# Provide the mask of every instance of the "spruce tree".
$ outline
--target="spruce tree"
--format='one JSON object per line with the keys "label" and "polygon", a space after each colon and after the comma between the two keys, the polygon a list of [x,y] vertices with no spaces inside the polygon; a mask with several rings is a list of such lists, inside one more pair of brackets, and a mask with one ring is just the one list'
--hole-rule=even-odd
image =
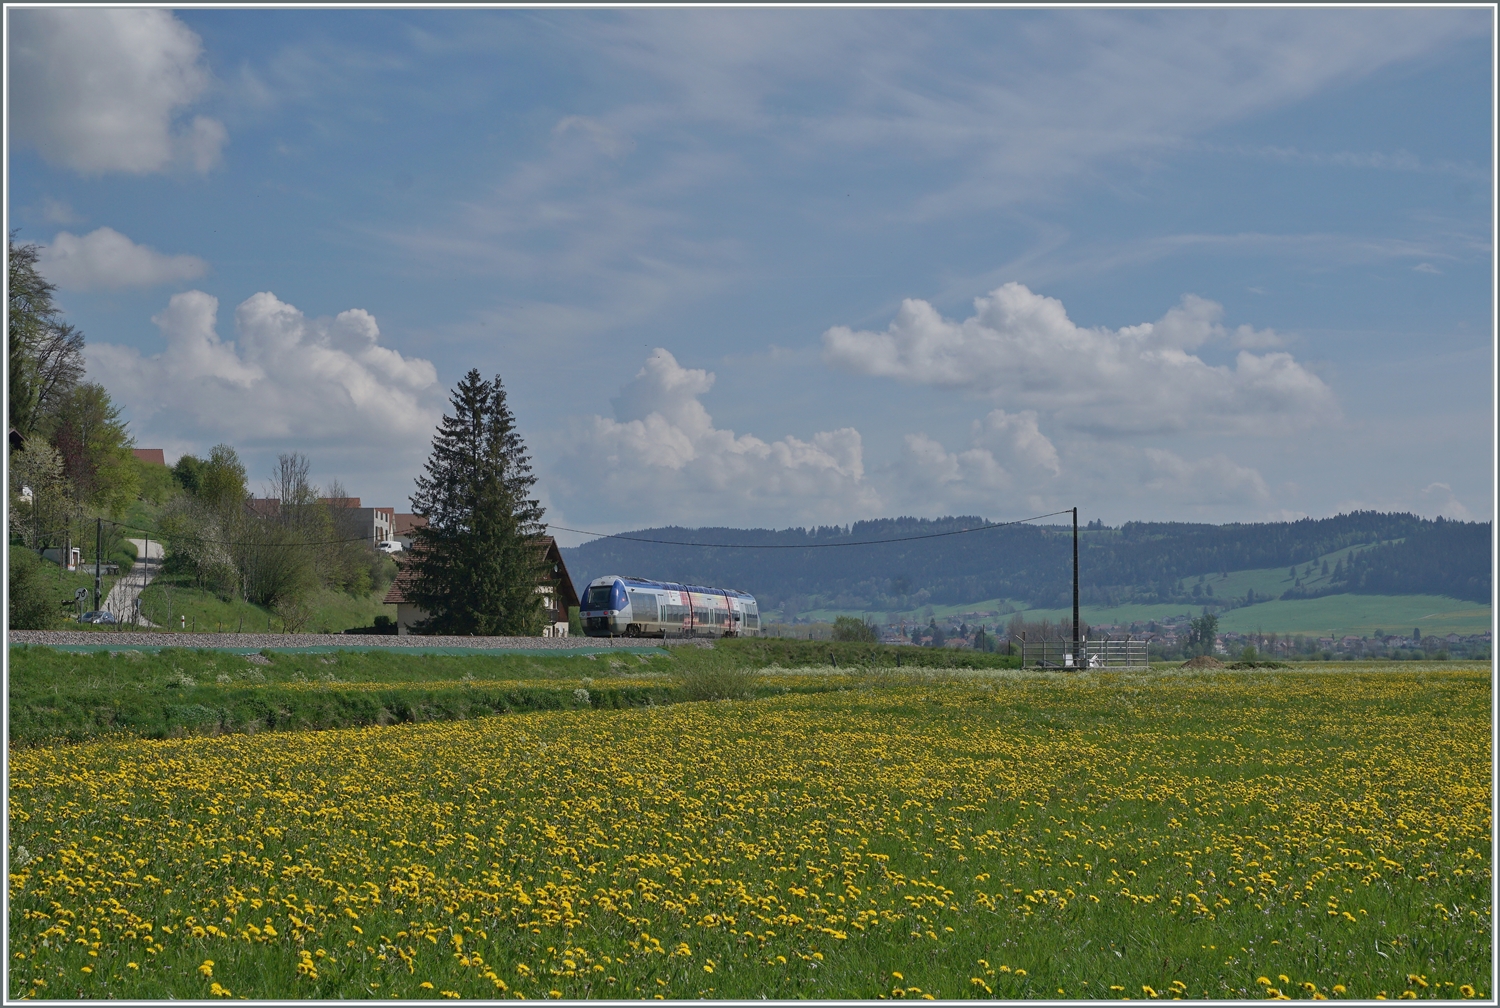
{"label": "spruce tree", "polygon": [[544,530],[542,506],[530,496],[535,480],[526,450],[518,432],[499,376],[488,382],[472,369],[455,388],[450,399],[452,413],[443,416],[412,502],[414,513],[427,518],[428,525],[415,531],[411,557],[415,578],[407,596],[430,615],[414,630],[436,634],[538,636],[545,620],[542,596],[536,590],[547,574],[538,538]]}

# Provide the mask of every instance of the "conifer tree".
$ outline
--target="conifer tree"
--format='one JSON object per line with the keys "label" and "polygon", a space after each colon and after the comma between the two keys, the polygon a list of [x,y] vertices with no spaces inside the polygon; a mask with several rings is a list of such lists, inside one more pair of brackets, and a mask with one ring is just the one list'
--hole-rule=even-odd
{"label": "conifer tree", "polygon": [[414,513],[427,518],[428,525],[415,531],[411,557],[415,578],[407,597],[430,614],[415,630],[423,633],[532,636],[540,633],[545,619],[542,596],[536,591],[547,573],[538,539],[544,529],[542,506],[529,496],[536,480],[499,377],[487,382],[473,369],[456,386],[450,399],[452,413],[443,416],[412,502]]}

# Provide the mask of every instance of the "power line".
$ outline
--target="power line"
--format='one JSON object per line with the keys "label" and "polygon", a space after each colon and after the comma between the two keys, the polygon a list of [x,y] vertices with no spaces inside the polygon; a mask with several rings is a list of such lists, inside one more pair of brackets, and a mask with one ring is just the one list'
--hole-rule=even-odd
{"label": "power line", "polygon": [[1064,514],[1071,514],[1071,508],[1059,511],[1007,522],[989,524],[973,528],[880,540],[807,544],[737,544],[684,542],[650,539],[626,535],[614,535],[575,529],[548,523],[548,528],[605,538],[657,544],[717,548],[770,549],[798,549],[831,548],[887,544],[943,537],[982,531],[1015,525]]}

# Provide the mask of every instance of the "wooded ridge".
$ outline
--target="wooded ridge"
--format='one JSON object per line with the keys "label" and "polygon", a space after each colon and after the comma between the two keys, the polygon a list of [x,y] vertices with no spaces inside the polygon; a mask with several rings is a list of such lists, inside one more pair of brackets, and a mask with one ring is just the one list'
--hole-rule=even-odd
{"label": "wooded ridge", "polygon": [[[723,544],[784,546],[868,542],[880,544],[838,549],[746,549],[667,545],[603,537],[563,552],[578,584],[605,574],[621,574],[738,588],[756,594],[764,608],[833,608],[890,611],[1003,597],[1043,608],[1062,607],[1071,601],[1071,527],[1017,525],[931,539],[878,543],[887,540],[949,532],[990,524],[976,515],[934,519],[898,518],[803,529],[653,528],[622,534],[640,538]],[[1490,601],[1490,524],[1425,519],[1413,514],[1360,511],[1324,519],[1220,525],[1131,521],[1116,529],[1096,524],[1080,531],[1080,579],[1083,604],[1170,603],[1229,605],[1234,601],[1195,598],[1183,580],[1206,574],[1304,565],[1347,547],[1368,546],[1340,565],[1317,590],[1288,592],[1286,598],[1347,592],[1375,594],[1437,594],[1477,602]]]}

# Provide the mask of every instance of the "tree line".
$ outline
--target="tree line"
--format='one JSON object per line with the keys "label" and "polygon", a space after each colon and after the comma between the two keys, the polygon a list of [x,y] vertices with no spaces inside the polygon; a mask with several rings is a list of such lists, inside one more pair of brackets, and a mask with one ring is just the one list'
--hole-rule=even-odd
{"label": "tree line", "polygon": [[[755,594],[765,608],[804,610],[820,608],[896,611],[1006,597],[1042,609],[1071,605],[1071,527],[1011,526],[961,535],[844,549],[754,550],[660,545],[617,539],[599,539],[565,551],[570,567],[585,579],[624,570],[650,573],[652,577],[738,588]],[[1162,603],[1224,608],[1244,601],[1195,596],[1186,579],[1204,574],[1299,565],[1351,545],[1418,539],[1438,524],[1415,515],[1360,511],[1324,519],[1217,526],[1186,523],[1129,523],[1117,529],[1095,525],[1080,533],[1081,602],[1091,606]],[[951,532],[986,524],[978,515],[936,519],[896,518],[809,529],[651,528],[628,534],[650,539],[782,546],[858,542]],[[1340,590],[1391,593],[1430,592],[1464,598],[1489,595],[1489,524],[1469,525],[1472,550],[1442,548],[1442,561],[1380,562],[1383,573],[1352,581]]]}
{"label": "tree line", "polygon": [[[54,298],[56,288],[38,272],[39,247],[15,242],[14,234],[8,236],[8,458],[10,626],[17,628],[50,624],[57,611],[39,554],[50,549],[64,551],[77,545],[88,558],[97,551],[97,518],[121,518],[128,507],[142,497],[158,499],[169,490],[170,480],[133,456],[133,442],[120,411],[102,385],[84,380],[84,334],[65,319]],[[109,525],[100,558],[128,570],[135,552],[115,525]]]}

